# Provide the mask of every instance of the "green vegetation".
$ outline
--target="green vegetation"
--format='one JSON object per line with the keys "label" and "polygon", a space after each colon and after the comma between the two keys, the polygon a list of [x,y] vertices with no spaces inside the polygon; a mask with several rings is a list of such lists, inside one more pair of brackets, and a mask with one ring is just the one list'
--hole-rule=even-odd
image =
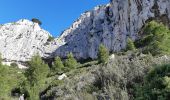
{"label": "green vegetation", "polygon": [[54,64],[53,64],[51,69],[53,73],[57,74],[56,73],[58,74],[63,73],[64,66],[62,60],[61,62],[61,58],[57,56],[55,59]]}
{"label": "green vegetation", "polygon": [[30,81],[31,86],[33,86],[39,84],[40,81],[45,79],[49,71],[48,66],[48,65],[43,62],[45,61],[42,61],[41,57],[38,55],[37,55],[33,57],[29,63],[29,68],[26,70],[25,75],[28,81],[29,83]]}
{"label": "green vegetation", "polygon": [[66,67],[66,71],[67,70],[75,69],[76,68],[78,64],[72,53],[69,53],[67,56],[67,58],[64,63],[64,66]]}
{"label": "green vegetation", "polygon": [[37,23],[40,25],[42,25],[42,23],[39,19],[35,18],[34,19],[33,17],[32,22]]}
{"label": "green vegetation", "polygon": [[[13,67],[2,65],[2,58],[0,58],[0,100],[14,100],[12,93],[25,94],[26,100],[39,100],[40,96],[45,100],[51,99],[51,97],[55,97],[62,100],[65,99],[65,95],[69,95],[71,99],[80,98],[87,100],[99,99],[124,100],[130,99],[141,100],[168,100],[170,97],[170,64],[163,65],[155,67],[150,71],[148,70],[153,67],[151,66],[169,62],[170,61],[169,56],[164,57],[154,56],[157,55],[166,54],[170,54],[170,30],[163,25],[156,22],[152,21],[145,26],[144,30],[144,34],[141,34],[142,38],[134,42],[129,38],[127,40],[127,46],[126,50],[131,52],[124,52],[120,55],[116,55],[114,62],[109,61],[108,63],[109,52],[105,46],[101,44],[99,47],[98,58],[97,60],[92,61],[92,59],[82,61],[81,65],[77,62],[72,53],[68,54],[66,59],[63,64],[61,57],[56,57],[50,69],[48,65],[43,61],[39,55],[34,56],[28,63],[28,69],[24,70],[18,69],[16,63],[11,64]],[[62,74],[63,73],[67,74],[67,79],[58,80],[58,76]],[[50,36],[48,41],[52,41],[54,39]],[[141,53],[140,50],[144,53],[147,55]]]}
{"label": "green vegetation", "polygon": [[136,100],[169,100],[170,96],[170,64],[165,64],[167,65],[158,66],[151,70],[145,78],[144,81],[143,85],[141,84],[136,87]]}
{"label": "green vegetation", "polygon": [[11,63],[10,66],[14,67],[18,67],[18,64],[16,63]]}
{"label": "green vegetation", "polygon": [[37,55],[33,57],[29,63],[29,68],[25,71],[25,75],[26,79],[22,84],[22,89],[24,93],[28,95],[29,100],[39,100],[39,96],[40,90],[41,92],[44,87],[46,78],[49,71],[48,66],[49,65],[45,64],[39,55]]}
{"label": "green vegetation", "polygon": [[144,29],[144,36],[142,36],[142,38],[137,41],[136,41],[135,45],[136,43],[136,47],[141,48],[143,48],[143,53],[149,53],[149,51],[152,55],[156,56],[154,55],[166,54],[170,54],[170,44],[169,46],[170,40],[170,31],[167,27],[162,24],[158,23],[154,21],[152,21],[146,25]]}
{"label": "green vegetation", "polygon": [[[15,67],[16,68],[8,66],[7,66],[0,64],[0,100],[13,100],[13,98],[11,96],[11,90],[12,90],[17,87],[22,80],[24,80],[24,75],[22,74],[22,70],[19,69]],[[1,60],[0,62],[1,64]]]}
{"label": "green vegetation", "polygon": [[128,38],[127,41],[127,50],[131,50],[134,51],[136,49],[134,43],[132,39]]}
{"label": "green vegetation", "polygon": [[55,38],[51,36],[49,36],[47,40],[49,42],[53,41]]}
{"label": "green vegetation", "polygon": [[105,46],[102,44],[99,46],[98,59],[99,63],[106,63],[109,57],[109,53]]}

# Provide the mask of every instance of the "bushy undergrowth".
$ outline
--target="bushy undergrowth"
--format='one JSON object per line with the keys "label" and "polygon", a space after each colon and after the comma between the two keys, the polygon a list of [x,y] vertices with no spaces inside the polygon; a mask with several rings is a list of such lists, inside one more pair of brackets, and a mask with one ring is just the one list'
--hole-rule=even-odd
{"label": "bushy undergrowth", "polygon": [[134,99],[139,100],[169,100],[170,96],[170,64],[165,64],[163,65],[154,67],[146,76],[143,83],[142,84],[138,84],[136,87],[136,98]]}
{"label": "bushy undergrowth", "polygon": [[160,23],[154,22],[156,21],[152,21],[147,24],[146,25],[144,29],[144,31],[140,39],[135,43],[137,48],[142,48],[142,52],[145,53],[149,53],[149,52],[153,55],[168,54],[170,54],[170,44],[169,46],[170,40],[170,31],[167,27]]}
{"label": "bushy undergrowth", "polygon": [[158,65],[166,63],[170,61],[170,60],[163,56],[158,57],[154,57],[151,55],[146,55],[138,53],[133,53],[132,51],[130,55],[130,53],[123,55],[116,56],[116,59],[109,60],[107,63],[103,64],[95,64],[90,66],[90,67],[75,69],[74,71],[68,72],[71,74],[67,74],[69,78],[65,80],[64,81],[62,85],[52,87],[45,92],[52,94],[47,96],[46,93],[42,95],[44,98],[47,97],[46,100],[48,97],[61,100],[59,99],[72,99],[85,100],[82,98],[92,98],[87,100],[131,100],[135,99],[135,86],[141,82],[143,82],[143,78],[146,74],[149,69],[152,68],[152,65]]}
{"label": "bushy undergrowth", "polygon": [[17,68],[9,67],[11,66],[0,65],[0,100],[10,100],[15,99],[11,96],[14,94],[10,93],[12,92],[10,91],[18,87],[19,83],[24,79],[24,75],[23,75],[21,70]]}

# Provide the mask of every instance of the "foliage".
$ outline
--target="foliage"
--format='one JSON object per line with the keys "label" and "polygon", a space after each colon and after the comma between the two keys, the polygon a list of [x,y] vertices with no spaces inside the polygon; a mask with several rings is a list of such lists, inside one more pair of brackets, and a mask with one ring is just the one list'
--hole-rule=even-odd
{"label": "foliage", "polygon": [[51,36],[49,36],[47,40],[49,42],[53,41],[55,38]]}
{"label": "foliage", "polygon": [[98,87],[97,87],[93,85],[88,85],[82,90],[85,91],[88,93],[92,94],[94,92],[98,92],[99,91]]}
{"label": "foliage", "polygon": [[26,70],[25,75],[26,79],[22,84],[22,88],[23,90],[28,92],[29,96],[29,99],[32,100],[38,100],[39,96],[40,89],[41,90],[44,86],[45,82],[48,72],[49,72],[48,65],[44,63],[44,62],[39,55],[37,55],[33,57],[29,63],[29,68]]}
{"label": "foliage", "polygon": [[73,69],[75,69],[78,64],[72,53],[69,53],[67,56],[67,58],[64,63],[64,65],[67,69],[68,67],[68,70]]}
{"label": "foliage", "polygon": [[19,85],[19,84],[23,79],[24,81],[24,75],[23,75],[21,70],[17,68],[7,66],[3,65],[0,65],[0,100],[13,100],[11,96],[11,90]]}
{"label": "foliage", "polygon": [[44,63],[44,62],[39,55],[37,55],[33,57],[29,63],[29,68],[26,70],[25,75],[27,77],[28,83],[29,81],[31,85],[37,85],[39,82],[40,81],[44,79],[44,77],[45,79],[47,75],[49,70],[48,67],[48,65]]}
{"label": "foliage", "polygon": [[139,48],[142,47],[143,49],[143,53],[149,53],[149,52],[153,55],[166,54],[170,54],[170,44],[169,46],[170,40],[170,31],[167,27],[162,24],[158,23],[154,21],[152,21],[146,25],[144,29],[144,33],[145,35],[135,43],[137,45],[135,46]]}
{"label": "foliage", "polygon": [[99,63],[106,63],[109,57],[109,53],[105,46],[102,44],[99,46],[98,57]]}
{"label": "foliage", "polygon": [[34,19],[33,17],[32,22],[39,23],[37,24],[42,25],[42,23],[39,19],[35,18]]}
{"label": "foliage", "polygon": [[170,72],[170,64],[164,64],[166,65],[158,66],[156,67],[149,72],[145,78],[144,81],[143,85],[140,84],[136,86],[136,100],[169,100],[170,96],[170,76],[169,78]]}
{"label": "foliage", "polygon": [[134,51],[136,49],[133,41],[131,40],[133,39],[128,38],[127,41],[127,50],[131,50]]}
{"label": "foliage", "polygon": [[51,70],[52,68],[52,72],[57,73],[62,73],[64,67],[63,62],[62,62],[60,57],[57,56],[55,59],[54,64],[53,63]]}
{"label": "foliage", "polygon": [[11,63],[10,66],[14,67],[18,67],[18,64],[16,63]]}
{"label": "foliage", "polygon": [[55,80],[50,83],[50,87],[58,86],[59,85],[63,84],[63,81],[61,80]]}

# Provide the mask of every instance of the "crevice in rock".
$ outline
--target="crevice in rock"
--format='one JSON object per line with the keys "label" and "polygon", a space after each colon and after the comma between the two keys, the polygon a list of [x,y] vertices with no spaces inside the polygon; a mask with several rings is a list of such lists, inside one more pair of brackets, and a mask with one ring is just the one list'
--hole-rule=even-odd
{"label": "crevice in rock", "polygon": [[151,12],[153,12],[154,13],[156,18],[160,16],[159,6],[157,2],[157,0],[154,0],[154,4],[151,10]]}
{"label": "crevice in rock", "polygon": [[135,0],[136,4],[137,4],[138,14],[142,11],[143,7],[142,9],[142,1],[140,0]]}

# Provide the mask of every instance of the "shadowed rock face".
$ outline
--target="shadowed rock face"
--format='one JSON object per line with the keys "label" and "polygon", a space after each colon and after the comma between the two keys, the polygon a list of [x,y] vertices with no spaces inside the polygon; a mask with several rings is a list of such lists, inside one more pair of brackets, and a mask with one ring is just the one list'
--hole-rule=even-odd
{"label": "shadowed rock face", "polygon": [[97,56],[98,48],[99,44],[103,43],[110,51],[120,51],[120,50],[125,48],[126,46],[126,41],[127,37],[130,37],[135,40],[137,37],[138,39],[138,33],[147,21],[155,19],[156,20],[161,18],[166,24],[170,26],[169,20],[170,18],[170,1],[168,0],[111,0],[110,4],[104,5],[106,6],[101,6],[95,7],[95,9],[91,11],[89,11],[81,15],[81,17],[68,29],[64,31],[60,37],[55,40],[56,41],[47,46],[46,52],[54,52],[50,55],[54,56],[58,55],[64,57],[68,54],[67,53],[71,52],[78,58],[96,58]]}
{"label": "shadowed rock face", "polygon": [[72,52],[76,58],[80,59],[93,58],[93,59],[97,57],[98,50],[99,44],[103,44],[111,51],[119,51],[126,47],[126,40],[128,36],[135,40],[138,36],[138,34],[146,22],[153,19],[164,22],[166,25],[170,26],[170,0],[110,0],[109,4],[103,6],[99,6],[95,7],[92,11],[88,11],[82,14],[80,18],[72,24],[72,26],[63,32],[60,37],[56,38],[53,42],[47,43],[47,38],[48,40],[49,33],[43,30],[39,27],[37,23],[33,23],[27,20],[21,20],[15,23],[11,23],[0,26],[0,51],[3,57],[8,60],[21,61],[26,61],[30,59],[34,54],[38,52],[41,56],[45,58],[49,57],[51,58],[56,56],[60,56],[64,58],[70,52]]}

